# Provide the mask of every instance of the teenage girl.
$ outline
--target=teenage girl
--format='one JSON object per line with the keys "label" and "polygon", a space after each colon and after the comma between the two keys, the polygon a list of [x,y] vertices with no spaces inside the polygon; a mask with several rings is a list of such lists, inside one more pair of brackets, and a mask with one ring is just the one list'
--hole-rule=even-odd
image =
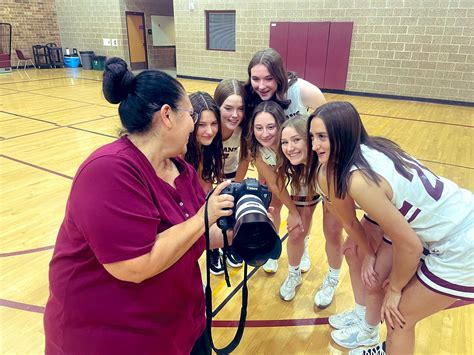
{"label": "teenage girl", "polygon": [[[221,123],[222,129],[222,137],[224,153],[223,159],[224,163],[224,172],[225,178],[238,182],[242,181],[246,175],[249,163],[245,153],[247,152],[245,139],[246,131],[246,124],[244,111],[245,107],[245,91],[243,85],[238,80],[232,79],[228,79],[220,82],[216,88],[214,98],[220,110]],[[243,262],[241,258],[231,250],[227,255],[227,263],[232,267],[241,267]]]}
{"label": "teenage girl", "polygon": [[[206,194],[212,190],[213,185],[224,180],[222,132],[220,114],[219,108],[214,100],[208,93],[199,91],[189,96],[194,112],[198,117],[193,132],[189,138],[185,158],[196,170],[198,174],[199,181]],[[215,275],[223,274],[224,270],[219,248],[211,250],[211,262],[209,266],[210,272]]]}
{"label": "teenage girl", "polygon": [[[452,181],[437,176],[387,138],[368,136],[357,111],[349,102],[334,102],[321,106],[310,117],[308,126],[313,148],[320,167],[310,166],[308,177],[316,180],[320,190],[333,205],[341,219],[347,231],[370,258],[371,250],[366,241],[366,237],[355,216],[355,207],[359,207],[375,220],[392,241],[393,253],[393,262],[380,315],[387,325],[387,354],[414,354],[415,325],[421,320],[453,304],[457,299],[474,300],[474,217],[474,198],[472,192],[460,188]],[[430,251],[421,265],[419,261],[424,246]]]}
{"label": "teenage girl", "polygon": [[306,181],[306,166],[308,155],[307,137],[306,132],[307,120],[307,116],[298,114],[291,119],[287,120],[281,125],[280,132],[280,144],[278,152],[277,179],[278,183],[286,188],[289,184],[292,192],[291,197],[295,204],[303,221],[304,233],[292,233],[289,238],[287,247],[289,264],[289,276],[286,281],[285,288],[290,289],[302,282],[301,275],[295,267],[300,263],[304,250],[304,237],[311,229],[311,224],[314,210],[317,204],[320,200],[320,196],[317,194],[308,199],[308,191]]}
{"label": "teenage girl", "polygon": [[[309,109],[313,110],[326,102],[324,96],[316,86],[302,79],[297,77],[295,73],[287,72],[279,53],[270,48],[259,51],[253,56],[248,66],[248,80],[245,87],[248,93],[247,112],[251,112],[261,101],[275,101],[284,109],[286,117],[290,118],[298,114],[307,114]],[[342,226],[337,218],[331,214],[323,203],[323,227],[326,243],[326,252],[330,269],[324,280],[322,286],[315,296],[315,305],[319,308],[327,308],[332,302],[339,279],[339,275],[343,257],[342,250]],[[309,253],[306,247],[305,256]]]}

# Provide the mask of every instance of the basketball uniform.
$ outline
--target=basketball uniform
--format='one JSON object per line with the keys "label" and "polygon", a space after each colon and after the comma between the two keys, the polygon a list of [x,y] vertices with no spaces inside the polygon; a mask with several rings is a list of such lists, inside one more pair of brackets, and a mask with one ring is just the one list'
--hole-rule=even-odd
{"label": "basketball uniform", "polygon": [[234,179],[237,171],[240,159],[240,143],[242,130],[241,127],[237,127],[230,138],[223,142],[224,158],[224,172],[225,178],[230,179]]}
{"label": "basketball uniform", "polygon": [[[416,233],[429,252],[425,259],[418,269],[417,276],[421,283],[435,292],[466,300],[474,300],[474,196],[470,191],[460,188],[452,181],[435,175],[417,161],[406,161],[410,168],[409,174],[405,176],[398,172],[393,163],[385,154],[361,144],[362,154],[373,170],[390,184],[393,192],[392,203],[401,213]],[[351,171],[358,170],[357,166],[352,166]]]}

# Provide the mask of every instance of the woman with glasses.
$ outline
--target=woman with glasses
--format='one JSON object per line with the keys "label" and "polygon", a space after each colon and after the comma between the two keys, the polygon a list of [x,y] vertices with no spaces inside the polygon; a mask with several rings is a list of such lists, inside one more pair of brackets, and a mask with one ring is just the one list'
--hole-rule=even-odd
{"label": "woman with glasses", "polygon": [[[126,133],[117,140],[99,148],[86,159],[76,173],[68,200],[64,219],[59,231],[49,270],[50,294],[46,307],[44,318],[47,354],[68,353],[125,353],[210,354],[210,348],[205,333],[205,302],[198,260],[205,248],[204,231],[204,209],[205,195],[195,170],[181,158],[186,152],[188,140],[194,128],[192,105],[181,84],[163,72],[151,70],[142,72],[136,76],[128,70],[126,62],[119,58],[112,58],[107,61],[103,79],[103,94],[110,103],[119,104],[119,115]],[[211,225],[221,216],[230,216],[234,197],[219,194],[229,183],[225,182],[217,186],[208,203],[208,217]],[[220,231],[215,225],[211,227],[211,244],[223,241]]]}

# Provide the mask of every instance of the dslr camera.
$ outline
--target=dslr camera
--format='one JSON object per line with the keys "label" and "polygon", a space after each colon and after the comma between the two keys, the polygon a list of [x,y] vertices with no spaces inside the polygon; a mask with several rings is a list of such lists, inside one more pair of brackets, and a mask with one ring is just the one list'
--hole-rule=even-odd
{"label": "dslr camera", "polygon": [[222,217],[217,220],[217,224],[220,229],[225,231],[233,228],[234,235],[232,246],[233,251],[251,266],[262,266],[269,258],[278,259],[281,253],[281,241],[275,228],[272,221],[268,218],[267,211],[271,201],[272,195],[267,186],[259,183],[256,179],[248,178],[239,183],[233,182],[220,193],[234,196],[234,205],[233,212],[231,216]]}

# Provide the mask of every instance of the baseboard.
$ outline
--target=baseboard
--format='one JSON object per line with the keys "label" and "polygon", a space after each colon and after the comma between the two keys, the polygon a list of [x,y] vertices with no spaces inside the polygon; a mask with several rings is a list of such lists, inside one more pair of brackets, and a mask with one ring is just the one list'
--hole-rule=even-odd
{"label": "baseboard", "polygon": [[[320,89],[324,93],[330,93],[347,95],[356,96],[360,96],[381,98],[399,100],[413,101],[452,105],[461,106],[474,107],[474,102],[468,102],[453,100],[449,100],[429,98],[407,96],[387,94],[372,93],[343,90],[325,89]],[[182,75],[177,74],[177,77],[187,79],[209,81],[216,82],[220,82],[222,79],[211,78]]]}
{"label": "baseboard", "polygon": [[387,94],[372,93],[362,92],[349,91],[345,90],[321,89],[322,93],[330,93],[346,95],[357,96],[372,97],[389,99],[410,101],[427,102],[429,103],[444,104],[460,106],[474,107],[474,102],[468,102],[453,100],[449,100],[429,98],[417,97],[397,95]]}

